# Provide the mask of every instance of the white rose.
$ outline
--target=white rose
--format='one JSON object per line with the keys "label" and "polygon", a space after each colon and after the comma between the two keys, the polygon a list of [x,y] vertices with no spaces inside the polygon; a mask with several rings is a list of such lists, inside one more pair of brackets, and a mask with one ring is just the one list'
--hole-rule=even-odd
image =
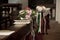
{"label": "white rose", "polygon": [[43,8],[41,9],[46,10],[46,7],[44,6],[41,7]]}
{"label": "white rose", "polygon": [[24,10],[22,10],[18,12],[21,14],[24,14]]}
{"label": "white rose", "polygon": [[37,6],[36,8],[38,11],[42,11],[42,7],[41,6]]}

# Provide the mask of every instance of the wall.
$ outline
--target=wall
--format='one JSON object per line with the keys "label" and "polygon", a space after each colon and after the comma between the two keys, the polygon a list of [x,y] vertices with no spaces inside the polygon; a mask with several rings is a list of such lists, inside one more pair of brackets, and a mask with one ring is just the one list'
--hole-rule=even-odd
{"label": "wall", "polygon": [[8,0],[8,3],[18,3],[19,0]]}
{"label": "wall", "polygon": [[22,0],[22,5],[23,7],[22,8],[26,7],[27,5],[28,7],[28,0]]}
{"label": "wall", "polygon": [[21,3],[22,4],[22,8],[26,7],[27,5],[28,7],[28,0],[8,0],[8,3]]}
{"label": "wall", "polygon": [[56,22],[57,20],[60,24],[60,0],[56,0]]}

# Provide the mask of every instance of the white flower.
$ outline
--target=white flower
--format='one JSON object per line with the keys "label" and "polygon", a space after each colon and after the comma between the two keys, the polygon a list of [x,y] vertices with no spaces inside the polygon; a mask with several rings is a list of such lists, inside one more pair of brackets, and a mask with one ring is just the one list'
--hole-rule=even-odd
{"label": "white flower", "polygon": [[20,10],[19,12],[20,14],[24,14],[24,10]]}
{"label": "white flower", "polygon": [[46,10],[46,7],[44,6],[41,7],[43,8],[41,9]]}
{"label": "white flower", "polygon": [[38,6],[35,8],[39,11],[42,11],[42,6]]}
{"label": "white flower", "polygon": [[23,20],[22,16],[20,19]]}

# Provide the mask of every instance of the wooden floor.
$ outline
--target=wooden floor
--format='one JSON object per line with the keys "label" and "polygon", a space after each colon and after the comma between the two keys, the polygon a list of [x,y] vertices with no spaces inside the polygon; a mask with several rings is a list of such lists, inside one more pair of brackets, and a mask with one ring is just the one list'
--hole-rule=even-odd
{"label": "wooden floor", "polygon": [[48,35],[44,35],[44,40],[60,40],[60,23],[59,25],[56,21],[52,20],[51,19],[50,24],[51,27],[48,31]]}

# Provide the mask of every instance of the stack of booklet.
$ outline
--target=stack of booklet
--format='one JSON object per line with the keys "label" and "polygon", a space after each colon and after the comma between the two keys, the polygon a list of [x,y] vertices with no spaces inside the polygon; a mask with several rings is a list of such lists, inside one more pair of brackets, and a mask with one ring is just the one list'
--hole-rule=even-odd
{"label": "stack of booklet", "polygon": [[30,20],[13,20],[15,21],[14,24],[29,24],[30,22]]}

